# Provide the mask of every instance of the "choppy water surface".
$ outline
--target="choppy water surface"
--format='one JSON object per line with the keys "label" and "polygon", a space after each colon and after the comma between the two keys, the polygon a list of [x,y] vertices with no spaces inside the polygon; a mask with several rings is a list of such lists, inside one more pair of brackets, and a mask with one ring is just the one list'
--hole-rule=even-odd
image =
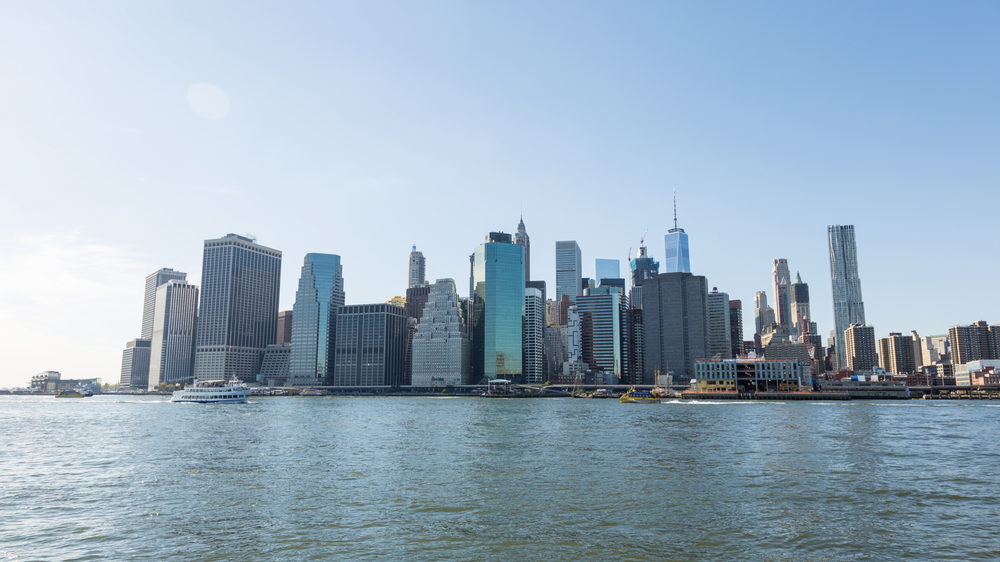
{"label": "choppy water surface", "polygon": [[310,560],[314,559],[499,560],[964,560],[1000,558],[1000,457],[997,406],[989,403],[708,403],[620,404],[613,400],[428,398],[258,398],[245,405],[172,404],[161,399],[101,396],[79,400],[0,396],[0,560]]}

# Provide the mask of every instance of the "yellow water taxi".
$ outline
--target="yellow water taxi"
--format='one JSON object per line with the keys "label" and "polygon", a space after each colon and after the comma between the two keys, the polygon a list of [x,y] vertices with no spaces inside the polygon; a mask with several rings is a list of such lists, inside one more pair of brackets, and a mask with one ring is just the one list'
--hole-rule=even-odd
{"label": "yellow water taxi", "polygon": [[643,390],[637,390],[634,386],[626,393],[620,397],[620,403],[660,403],[661,401],[659,397],[655,396],[652,392]]}
{"label": "yellow water taxi", "polygon": [[85,397],[85,395],[75,390],[62,390],[55,393],[55,398],[81,398]]}

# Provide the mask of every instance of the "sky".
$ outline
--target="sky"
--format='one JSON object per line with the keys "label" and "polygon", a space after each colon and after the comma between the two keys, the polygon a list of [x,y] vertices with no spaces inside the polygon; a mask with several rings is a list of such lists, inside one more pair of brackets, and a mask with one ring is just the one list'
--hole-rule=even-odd
{"label": "sky", "polygon": [[783,257],[810,287],[812,314],[822,335],[833,329],[827,224],[854,224],[867,321],[881,338],[891,332],[945,333],[950,325],[1000,321],[1000,273],[993,235],[1000,174],[1000,2],[898,2],[237,2],[0,2],[0,252],[0,387],[26,385],[34,373],[56,369],[66,377],[118,381],[123,347],[140,332],[144,277],[162,266],[182,270],[199,285],[203,241],[237,232],[283,252],[280,310],[291,309],[303,258],[309,251],[341,255],[348,304],[379,302],[405,293],[408,255],[413,244],[426,255],[428,280],[452,277],[464,296],[468,286],[468,256],[489,231],[514,232],[522,215],[531,239],[531,272],[554,292],[556,240],[578,240],[588,278],[597,258],[621,260],[623,275],[643,236],[651,256],[663,262],[665,232],[672,226],[672,195],[676,191],[679,224],[690,236],[692,270],[743,304],[745,338],[753,334],[753,294],[771,290],[771,259]]}

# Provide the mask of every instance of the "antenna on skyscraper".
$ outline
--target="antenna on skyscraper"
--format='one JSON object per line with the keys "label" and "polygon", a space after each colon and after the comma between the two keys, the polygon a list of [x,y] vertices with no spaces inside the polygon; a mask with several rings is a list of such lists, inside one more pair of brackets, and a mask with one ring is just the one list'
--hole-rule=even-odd
{"label": "antenna on skyscraper", "polygon": [[673,192],[673,196],[674,218],[674,228],[677,229],[677,214],[676,195],[676,191],[674,188]]}

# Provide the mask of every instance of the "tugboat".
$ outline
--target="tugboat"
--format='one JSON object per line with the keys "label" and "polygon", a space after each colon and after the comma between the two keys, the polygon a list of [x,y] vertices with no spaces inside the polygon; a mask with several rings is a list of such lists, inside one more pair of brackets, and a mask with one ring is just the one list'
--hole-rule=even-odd
{"label": "tugboat", "polygon": [[637,390],[634,386],[629,389],[629,391],[620,397],[620,403],[660,403],[661,399],[653,394],[652,392],[643,390]]}
{"label": "tugboat", "polygon": [[229,381],[216,380],[204,381],[196,381],[182,390],[174,391],[171,398],[170,402],[213,403],[247,403],[247,399],[251,394],[251,390],[243,383],[235,378]]}

